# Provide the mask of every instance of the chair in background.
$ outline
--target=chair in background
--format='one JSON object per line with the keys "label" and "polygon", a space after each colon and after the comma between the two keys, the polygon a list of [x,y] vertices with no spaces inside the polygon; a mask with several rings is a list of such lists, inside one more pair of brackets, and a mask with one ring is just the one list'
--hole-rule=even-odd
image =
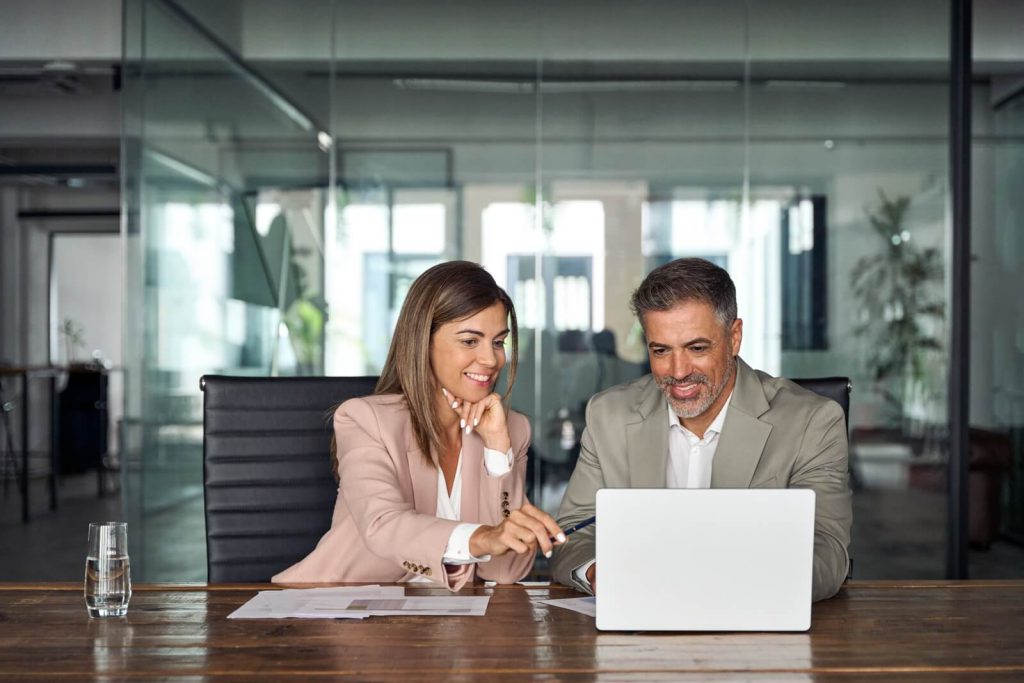
{"label": "chair in background", "polygon": [[332,431],[332,408],[350,398],[373,394],[377,377],[338,377],[258,378],[208,375],[199,380],[204,396],[204,479],[208,582],[264,582],[309,553],[329,527],[338,489],[330,466],[329,447]]}
{"label": "chair in background", "polygon": [[852,384],[848,377],[826,377],[822,378],[792,379],[792,381],[802,387],[820,395],[835,401],[843,410],[846,422],[847,431],[849,431],[849,415],[850,395],[852,391]]}

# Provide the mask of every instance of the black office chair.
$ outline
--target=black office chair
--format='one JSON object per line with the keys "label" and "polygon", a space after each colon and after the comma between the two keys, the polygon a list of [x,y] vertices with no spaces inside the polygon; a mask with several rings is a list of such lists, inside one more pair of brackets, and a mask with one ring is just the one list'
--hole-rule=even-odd
{"label": "black office chair", "polygon": [[332,431],[332,408],[346,399],[373,394],[377,377],[348,377],[252,378],[207,375],[199,381],[204,394],[204,479],[208,582],[267,582],[272,576],[307,555],[330,525],[338,487],[330,466],[329,447]]}
{"label": "black office chair", "polygon": [[822,378],[792,379],[792,381],[802,387],[837,402],[843,410],[846,422],[847,432],[849,429],[849,415],[850,395],[852,391],[852,383],[848,377],[826,377]]}

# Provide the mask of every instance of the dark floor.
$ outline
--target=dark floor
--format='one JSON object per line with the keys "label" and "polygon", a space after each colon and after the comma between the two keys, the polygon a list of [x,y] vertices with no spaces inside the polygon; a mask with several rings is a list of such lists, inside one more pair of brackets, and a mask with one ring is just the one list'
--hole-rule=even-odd
{"label": "dark floor", "polygon": [[[0,547],[6,561],[0,565],[0,581],[51,581],[80,580],[83,572],[89,521],[124,520],[120,494],[98,499],[95,474],[65,477],[60,488],[59,509],[50,511],[44,479],[32,482],[32,520],[27,524],[21,523],[19,489],[12,483],[4,494],[0,489]],[[912,490],[861,490],[854,495],[855,517],[854,539],[851,547],[855,579],[916,579],[943,578],[944,569],[945,500],[941,494]],[[205,544],[201,497],[194,498],[147,518],[144,529],[129,527],[129,551],[133,558],[133,574],[138,580],[191,582],[205,580]],[[998,540],[986,551],[971,551],[970,564],[971,578],[1024,578],[1024,548]],[[146,543],[142,532],[159,539],[174,538],[174,542]]]}

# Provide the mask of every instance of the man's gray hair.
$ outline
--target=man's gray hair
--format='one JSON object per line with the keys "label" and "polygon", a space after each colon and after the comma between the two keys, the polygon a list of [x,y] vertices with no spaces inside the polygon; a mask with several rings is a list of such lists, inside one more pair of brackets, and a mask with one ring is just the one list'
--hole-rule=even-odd
{"label": "man's gray hair", "polygon": [[737,318],[736,288],[727,271],[705,259],[697,258],[680,258],[663,265],[650,272],[632,295],[629,306],[643,325],[645,314],[650,311],[668,311],[680,303],[695,301],[710,304],[722,325],[728,328]]}

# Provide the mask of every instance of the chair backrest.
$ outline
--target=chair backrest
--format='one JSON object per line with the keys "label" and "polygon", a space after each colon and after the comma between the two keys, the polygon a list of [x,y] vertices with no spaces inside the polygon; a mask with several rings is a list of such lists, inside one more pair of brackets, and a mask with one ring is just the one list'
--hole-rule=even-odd
{"label": "chair backrest", "polygon": [[287,378],[207,376],[199,381],[204,394],[204,481],[208,579],[209,583],[239,582],[267,582],[270,577],[307,555],[330,526],[337,488],[330,465],[329,446],[332,433],[332,407],[349,398],[373,394],[377,377],[309,377]]}
{"label": "chair backrest", "polygon": [[827,377],[823,378],[792,379],[793,382],[802,387],[834,401],[840,405],[844,413],[847,430],[849,430],[849,414],[850,396],[852,389],[852,384],[848,377]]}

